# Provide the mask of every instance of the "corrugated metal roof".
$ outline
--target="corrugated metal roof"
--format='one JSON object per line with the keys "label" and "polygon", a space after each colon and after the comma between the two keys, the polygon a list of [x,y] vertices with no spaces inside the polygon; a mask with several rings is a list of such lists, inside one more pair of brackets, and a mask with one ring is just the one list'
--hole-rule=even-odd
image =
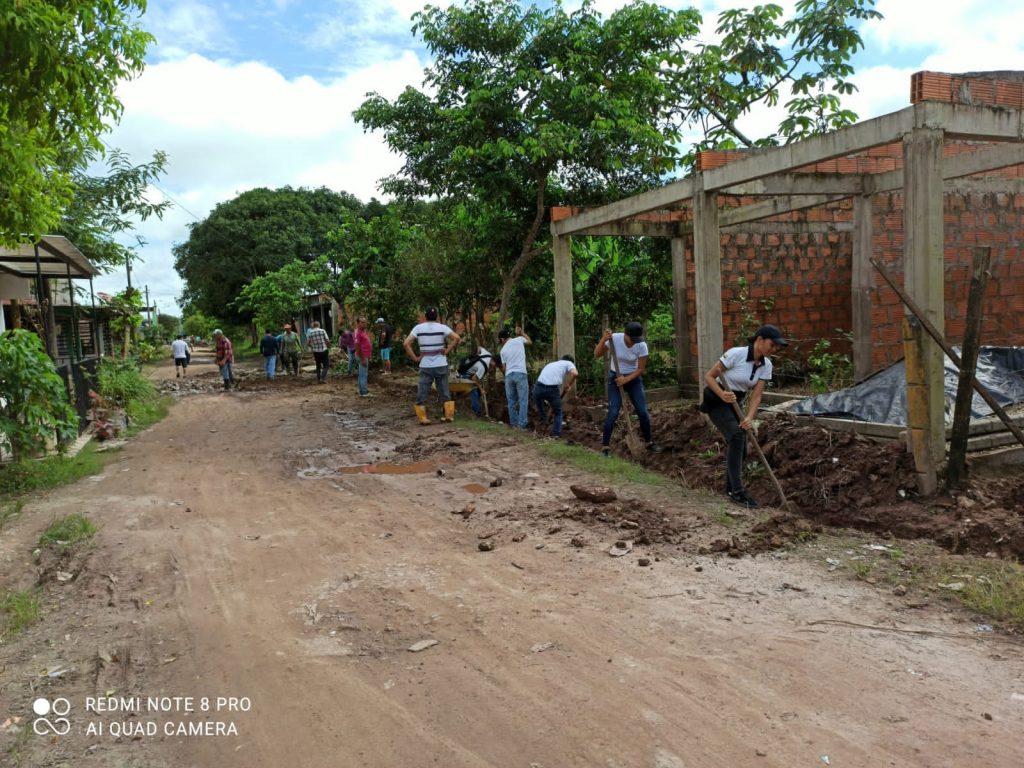
{"label": "corrugated metal roof", "polygon": [[[43,276],[54,277],[67,277],[69,270],[72,277],[86,278],[98,275],[99,271],[86,258],[73,243],[63,236],[55,235],[46,235],[38,242],[39,271]],[[22,277],[34,277],[37,273],[37,267],[35,247],[31,244],[22,244],[14,248],[0,248],[0,271]]]}

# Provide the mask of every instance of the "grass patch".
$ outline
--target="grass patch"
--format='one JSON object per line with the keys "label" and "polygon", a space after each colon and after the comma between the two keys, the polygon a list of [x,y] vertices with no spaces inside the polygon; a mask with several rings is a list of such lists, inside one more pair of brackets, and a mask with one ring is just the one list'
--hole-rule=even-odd
{"label": "grass patch", "polygon": [[151,399],[141,400],[130,400],[125,409],[130,425],[128,432],[129,436],[147,428],[163,419],[168,414],[170,399],[156,396]]}
{"label": "grass patch", "polygon": [[96,527],[88,517],[79,513],[73,513],[53,523],[44,531],[39,540],[38,546],[42,548],[53,547],[63,552],[67,551],[79,543],[92,538],[96,532]]}
{"label": "grass patch", "polygon": [[874,549],[871,537],[851,534],[847,536],[823,536],[807,550],[828,556],[833,565],[838,562],[854,576],[886,588],[904,587],[909,599],[935,601],[963,606],[981,618],[1019,630],[1024,630],[1024,566],[1018,563],[969,555],[956,555],[925,541],[900,541],[886,544],[886,549]]}
{"label": "grass patch", "polygon": [[0,602],[0,609],[5,615],[5,624],[3,638],[15,636],[36,622],[39,617],[39,602],[30,591],[8,591]]}
{"label": "grass patch", "polygon": [[714,518],[715,522],[724,527],[733,527],[738,523],[737,519],[727,512],[723,510],[718,513]]}
{"label": "grass patch", "polygon": [[21,498],[13,501],[7,502],[0,504],[0,529],[1,531],[6,523],[17,518],[21,513],[24,507],[25,502]]}
{"label": "grass patch", "polygon": [[968,568],[958,568],[955,574],[951,573],[946,577],[964,583],[962,591],[952,593],[965,605],[987,617],[1019,627],[1024,628],[1024,568],[1018,563],[1006,562],[976,561],[970,564]]}
{"label": "grass patch", "polygon": [[674,481],[661,474],[650,471],[630,461],[613,456],[607,458],[586,448],[557,441],[542,441],[529,431],[510,429],[502,423],[481,419],[460,419],[457,423],[459,427],[470,429],[478,432],[531,443],[537,447],[540,452],[550,458],[562,461],[580,470],[605,478],[610,482],[627,483],[635,483],[661,487],[677,486]]}
{"label": "grass patch", "polygon": [[89,443],[74,457],[54,456],[36,460],[24,460],[0,467],[0,494],[13,496],[48,489],[75,482],[81,478],[99,473],[103,467],[103,458],[95,452],[95,444]]}
{"label": "grass patch", "polygon": [[551,458],[563,461],[576,468],[616,482],[626,482],[657,486],[667,486],[672,482],[663,475],[645,469],[637,464],[614,456],[607,458],[583,447],[554,442],[539,443],[540,452]]}

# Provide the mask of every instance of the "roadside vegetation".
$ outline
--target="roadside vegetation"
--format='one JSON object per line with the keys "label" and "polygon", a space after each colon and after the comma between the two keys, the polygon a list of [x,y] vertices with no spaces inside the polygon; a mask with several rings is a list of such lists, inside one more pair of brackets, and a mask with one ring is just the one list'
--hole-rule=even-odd
{"label": "roadside vegetation", "polygon": [[[953,554],[925,541],[890,541],[878,542],[866,536],[840,535],[822,535],[806,551],[817,559],[822,553],[831,570],[844,570],[856,579],[889,591],[913,605],[935,602],[961,606],[976,614],[979,621],[992,623],[1012,632],[1024,632],[1024,568],[1019,563],[995,558]],[[978,626],[985,632],[987,625],[982,623]]]}
{"label": "roadside vegetation", "polygon": [[38,548],[50,548],[63,553],[67,552],[79,544],[92,538],[96,532],[95,524],[85,515],[78,513],[72,513],[48,526],[41,535],[38,542]]}
{"label": "roadside vegetation", "polygon": [[0,611],[3,615],[3,625],[0,634],[0,640],[5,642],[19,634],[38,620],[40,609],[38,600],[31,591],[7,591],[0,601]]}

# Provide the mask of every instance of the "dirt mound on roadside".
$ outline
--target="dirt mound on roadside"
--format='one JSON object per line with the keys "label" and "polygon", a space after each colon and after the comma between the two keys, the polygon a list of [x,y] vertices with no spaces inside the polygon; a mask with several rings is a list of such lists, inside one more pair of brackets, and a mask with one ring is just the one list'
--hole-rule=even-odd
{"label": "dirt mound on roadside", "polygon": [[[929,498],[918,498],[912,458],[901,441],[876,442],[853,433],[832,432],[821,427],[799,425],[789,415],[769,415],[759,425],[758,440],[786,496],[804,518],[817,524],[854,528],[908,538],[929,538],[954,552],[983,554],[993,552],[1005,557],[1024,559],[1024,475],[1010,478],[973,478],[966,489]],[[694,404],[676,404],[651,406],[654,439],[665,449],[661,454],[644,454],[637,461],[652,470],[681,479],[688,487],[722,493],[725,487],[725,446],[721,436]],[[599,451],[604,410],[600,400],[571,402],[566,412],[571,426],[564,434],[567,440]],[[774,485],[751,448],[743,475],[750,493],[765,505],[779,502]],[[625,442],[625,426],[622,415],[611,442],[616,455],[630,457]],[[767,534],[767,541],[782,541],[808,533],[783,529]],[[739,541],[742,552],[757,551],[757,546]],[[730,543],[723,551],[736,548]]]}

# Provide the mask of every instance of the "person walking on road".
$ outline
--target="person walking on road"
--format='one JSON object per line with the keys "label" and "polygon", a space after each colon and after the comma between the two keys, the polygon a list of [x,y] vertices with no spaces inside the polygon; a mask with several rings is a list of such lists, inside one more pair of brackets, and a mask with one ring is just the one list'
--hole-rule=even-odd
{"label": "person walking on road", "polygon": [[233,345],[220,328],[213,331],[213,337],[215,341],[215,363],[219,366],[223,381],[223,389],[228,390],[233,383],[237,388],[237,381],[233,375]]}
{"label": "person walking on road", "polygon": [[391,375],[391,362],[390,358],[393,335],[393,330],[390,325],[386,323],[383,317],[378,317],[375,324],[378,336],[377,342],[383,370],[383,375]]}
{"label": "person walking on road", "polygon": [[283,370],[293,375],[297,376],[299,371],[299,361],[302,351],[301,338],[298,333],[293,332],[290,324],[283,325],[283,332],[278,338],[280,361]]}
{"label": "person walking on road", "polygon": [[608,410],[604,424],[602,439],[602,454],[610,456],[610,440],[622,406],[621,387],[630,398],[638,417],[643,438],[649,453],[661,453],[661,448],[653,441],[650,417],[647,408],[643,378],[649,354],[648,347],[643,337],[643,326],[638,322],[628,322],[621,333],[614,333],[607,328],[594,348],[595,358],[603,358],[609,351],[613,351],[607,387]]}
{"label": "person walking on road", "polygon": [[372,352],[372,341],[368,329],[368,321],[360,316],[357,321],[357,326],[354,336],[355,351],[358,365],[358,391],[361,397],[368,397],[368,373]]}
{"label": "person walking on road", "polygon": [[266,328],[264,336],[260,340],[259,350],[264,359],[265,371],[267,380],[273,380],[275,377],[276,365],[279,348],[279,344],[278,339],[270,328]]}
{"label": "person walking on road", "polygon": [[326,383],[329,364],[329,350],[331,342],[329,335],[320,325],[319,321],[314,321],[307,337],[307,346],[313,352],[316,368],[317,383]]}
{"label": "person walking on road", "polygon": [[[747,433],[751,428],[761,400],[766,381],[771,380],[773,368],[769,355],[789,344],[775,325],[764,325],[748,340],[750,345],[733,347],[726,351],[704,377],[705,386],[700,407],[722,434],[727,444],[726,465],[726,492],[731,501],[743,507],[755,508],[759,505],[745,490],[742,480],[742,471],[747,445]],[[745,417],[740,421],[732,404],[742,405],[749,393]]]}
{"label": "person walking on road", "polygon": [[532,341],[522,328],[517,326],[514,338],[505,327],[499,333],[499,339],[502,343],[499,353],[501,367],[504,373],[506,398],[508,403],[509,423],[512,428],[526,429],[528,419],[529,385],[527,370],[526,346],[532,344]]}
{"label": "person walking on road", "polygon": [[563,409],[562,400],[574,385],[578,374],[572,355],[565,355],[559,360],[548,364],[543,368],[534,385],[533,396],[537,411],[538,424],[543,425],[545,418],[545,405],[550,404],[553,415],[553,422],[550,436],[557,439],[561,437]]}
{"label": "person walking on road", "polygon": [[[436,307],[428,307],[424,313],[425,321],[416,325],[405,339],[403,346],[406,355],[415,363],[419,364],[419,377],[417,397],[414,409],[420,425],[430,424],[426,411],[426,402],[432,387],[435,383],[443,403],[443,415],[441,421],[454,422],[455,406],[448,384],[449,371],[447,355],[458,346],[461,340],[460,336],[448,326],[437,321],[439,314]],[[418,347],[418,353],[413,351],[414,342]]]}
{"label": "person walking on road", "polygon": [[181,377],[187,374],[187,369],[190,359],[189,346],[183,334],[179,334],[171,344],[172,356],[174,360],[176,373],[176,378]]}

